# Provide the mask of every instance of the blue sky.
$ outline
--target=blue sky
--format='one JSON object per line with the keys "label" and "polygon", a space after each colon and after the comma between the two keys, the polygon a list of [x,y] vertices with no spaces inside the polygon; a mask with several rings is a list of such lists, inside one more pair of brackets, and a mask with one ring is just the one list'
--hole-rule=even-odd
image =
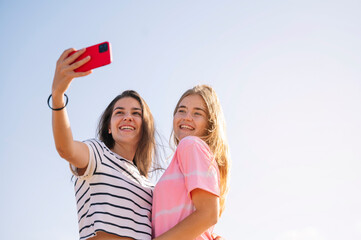
{"label": "blue sky", "polygon": [[91,76],[74,80],[67,93],[69,97],[68,112],[75,140],[83,140],[94,137],[97,122],[101,113],[114,96],[126,89],[136,89],[149,104],[155,118],[158,131],[167,141],[170,135],[173,109],[180,95],[187,89],[199,83],[209,84],[216,89],[225,112],[232,157],[231,186],[225,212],[216,227],[216,231],[227,239],[268,240],[355,240],[361,238],[361,123],[361,30],[361,3],[356,1],[161,1],[0,1],[0,84],[1,133],[0,142],[0,193],[0,230],[4,239],[78,239],[74,193],[68,164],[57,155],[53,142],[51,127],[51,111],[45,103],[50,93],[56,61],[65,48],[73,47],[77,49],[105,41],[112,42],[113,64],[96,70]]}

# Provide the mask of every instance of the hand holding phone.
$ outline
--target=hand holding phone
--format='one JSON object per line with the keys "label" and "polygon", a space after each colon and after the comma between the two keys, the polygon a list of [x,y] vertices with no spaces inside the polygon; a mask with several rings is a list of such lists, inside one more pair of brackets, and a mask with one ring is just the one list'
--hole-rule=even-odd
{"label": "hand holding phone", "polygon": [[[83,65],[73,71],[78,72],[85,72],[90,70],[96,68],[112,63],[111,47],[109,42],[103,42],[86,48],[84,53],[75,60],[74,62],[76,62],[88,56],[90,56],[90,60]],[[77,51],[75,51],[71,53],[70,52],[69,56],[75,53]]]}
{"label": "hand holding phone", "polygon": [[109,42],[104,42],[80,50],[76,50],[72,48],[65,50],[59,58],[57,62],[53,81],[52,90],[53,95],[63,95],[70,85],[71,81],[75,78],[82,77],[86,76],[90,74],[92,69],[106,65],[111,63],[112,59],[111,54],[111,48]]}

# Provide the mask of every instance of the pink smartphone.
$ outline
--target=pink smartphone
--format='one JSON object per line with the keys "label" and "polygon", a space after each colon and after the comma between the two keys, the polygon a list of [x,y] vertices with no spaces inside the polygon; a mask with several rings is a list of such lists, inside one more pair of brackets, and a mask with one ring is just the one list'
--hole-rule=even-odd
{"label": "pink smartphone", "polygon": [[[88,56],[92,57],[91,58],[88,62],[73,71],[78,72],[83,72],[106,65],[110,64],[112,62],[111,47],[109,42],[104,42],[91,46],[87,47],[85,52],[74,61],[75,62],[80,60]],[[69,56],[75,53],[76,52],[72,52]]]}

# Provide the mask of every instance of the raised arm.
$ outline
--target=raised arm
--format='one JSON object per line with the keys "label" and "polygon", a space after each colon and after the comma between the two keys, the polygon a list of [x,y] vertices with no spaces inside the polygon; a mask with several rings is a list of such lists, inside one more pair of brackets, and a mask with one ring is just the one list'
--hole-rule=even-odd
{"label": "raised arm", "polygon": [[[67,113],[66,108],[61,109],[63,110],[52,111],[52,120],[53,134],[56,148],[60,156],[76,167],[81,169],[87,167],[89,160],[89,153],[86,144],[78,141],[74,141],[73,138]],[[72,48],[71,49],[65,50],[57,61],[55,73],[52,88],[52,107],[55,109],[64,107],[64,94],[70,85],[71,81],[75,78],[89,75],[92,71],[82,72],[74,72],[75,69],[84,64],[90,60],[89,56],[77,62],[73,63],[79,56],[85,52],[85,49],[80,50],[70,56],[68,55],[72,52],[76,50]]]}

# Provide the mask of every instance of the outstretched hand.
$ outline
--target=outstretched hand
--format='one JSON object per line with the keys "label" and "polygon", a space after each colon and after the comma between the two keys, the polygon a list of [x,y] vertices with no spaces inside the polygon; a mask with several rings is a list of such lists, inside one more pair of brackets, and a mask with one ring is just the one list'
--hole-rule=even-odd
{"label": "outstretched hand", "polygon": [[56,64],[56,68],[52,87],[52,91],[53,95],[56,94],[62,95],[68,88],[72,80],[77,77],[81,77],[89,75],[92,71],[91,70],[84,72],[75,72],[74,70],[79,67],[83,65],[90,60],[90,55],[81,60],[76,62],[74,62],[77,58],[85,52],[85,49],[82,49],[69,56],[70,53],[77,51],[73,48],[65,50],[59,58]]}

